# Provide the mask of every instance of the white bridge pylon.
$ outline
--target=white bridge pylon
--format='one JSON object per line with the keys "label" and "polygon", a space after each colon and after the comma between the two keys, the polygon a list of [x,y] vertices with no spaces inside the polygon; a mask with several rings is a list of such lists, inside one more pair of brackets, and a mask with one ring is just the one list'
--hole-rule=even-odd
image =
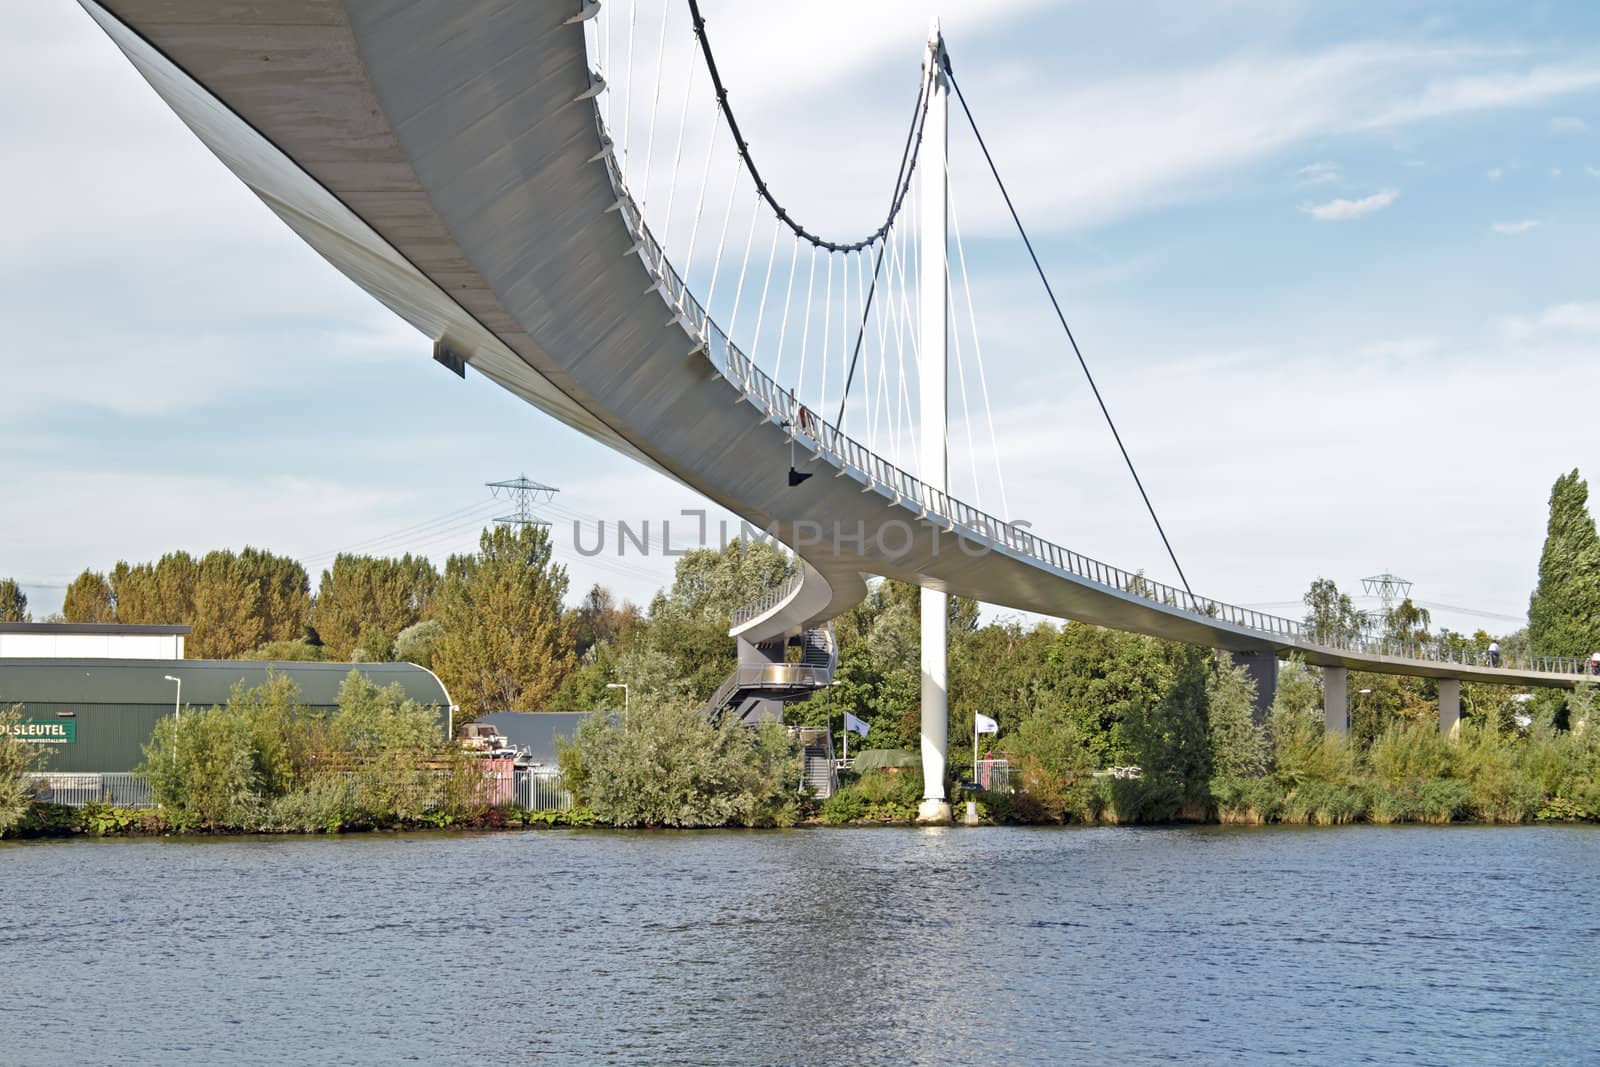
{"label": "white bridge pylon", "polygon": [[[922,133],[924,158],[921,173],[921,321],[920,374],[921,450],[920,475],[923,483],[941,492],[948,491],[948,351],[949,315],[948,248],[948,86],[944,72],[944,46],[939,19],[933,19],[927,52],[929,95]],[[920,591],[920,743],[924,780],[924,792],[918,819],[931,822],[948,822],[951,812],[944,787],[948,758],[948,593],[924,584]]]}

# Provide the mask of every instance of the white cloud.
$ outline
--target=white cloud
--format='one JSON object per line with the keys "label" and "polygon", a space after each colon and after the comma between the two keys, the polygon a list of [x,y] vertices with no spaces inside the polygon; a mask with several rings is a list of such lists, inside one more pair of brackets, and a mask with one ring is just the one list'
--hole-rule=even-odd
{"label": "white cloud", "polygon": [[[1135,371],[1102,374],[1120,427],[1197,592],[1242,602],[1293,598],[1320,572],[1347,584],[1385,567],[1414,578],[1439,601],[1447,588],[1464,592],[1454,603],[1515,613],[1526,603],[1543,536],[1549,480],[1600,447],[1600,423],[1579,419],[1555,429],[1541,414],[1550,381],[1569,379],[1590,361],[1588,344],[1552,334],[1515,346],[1490,331],[1438,340],[1450,359],[1395,359],[1434,348],[1435,339],[1405,336],[1323,343],[1285,333],[1280,344],[1262,336],[1254,350],[1172,360],[1137,352],[1119,353]],[[1034,520],[1039,534],[1125,567],[1149,566],[1153,578],[1172,580],[1161,547],[1087,391],[1075,385],[995,414],[1008,431],[1002,444],[1013,510]],[[1473,457],[1418,481],[1392,462],[1398,412],[1448,410],[1453,417],[1416,438],[1430,455]],[[1450,552],[1429,551],[1439,543],[1434,515],[1451,514]],[[1508,494],[1492,508],[1462,507],[1478,498],[1485,483]],[[1370,505],[1401,492],[1418,494],[1401,513]],[[1203,478],[1193,474],[1197,446],[1213,457]],[[1353,502],[1335,515],[1325,505],[1330,499]],[[1293,549],[1263,553],[1262,538]],[[1141,391],[1138,404],[1125,403],[1135,382]],[[1283,478],[1283,470],[1304,471],[1305,477]],[[1588,305],[1584,314],[1600,317],[1600,305]]]}
{"label": "white cloud", "polygon": [[1537,336],[1560,335],[1600,335],[1600,302],[1570,302],[1550,307],[1537,315],[1506,317],[1498,323],[1501,335],[1512,341],[1524,341]]}
{"label": "white cloud", "polygon": [[1499,222],[1491,224],[1490,228],[1493,232],[1503,235],[1519,235],[1532,230],[1541,224],[1536,218],[1510,222]]}
{"label": "white cloud", "polygon": [[1581,133],[1588,131],[1588,125],[1584,119],[1574,116],[1557,116],[1548,119],[1546,124],[1549,131],[1553,133]]}
{"label": "white cloud", "polygon": [[1419,92],[1357,124],[1357,128],[1374,128],[1475,111],[1523,105],[1558,96],[1600,88],[1600,68],[1556,65],[1537,67],[1524,71],[1497,71],[1442,78],[1429,83]]}
{"label": "white cloud", "polygon": [[1298,186],[1310,186],[1337,182],[1341,177],[1341,172],[1337,164],[1326,162],[1316,162],[1300,168],[1295,172]]}
{"label": "white cloud", "polygon": [[1397,190],[1384,190],[1357,200],[1345,199],[1337,199],[1320,204],[1307,206],[1301,209],[1319,221],[1344,221],[1358,218],[1386,208],[1398,198]]}
{"label": "white cloud", "polygon": [[1600,167],[1590,166],[1585,166],[1585,173],[1592,178],[1600,178]]}
{"label": "white cloud", "polygon": [[1502,178],[1504,173],[1503,169],[1499,167],[1495,167],[1486,172],[1486,177],[1491,181],[1498,181]]}
{"label": "white cloud", "polygon": [[1550,175],[1552,179],[1559,179],[1562,175],[1562,169],[1558,167],[1550,169]]}

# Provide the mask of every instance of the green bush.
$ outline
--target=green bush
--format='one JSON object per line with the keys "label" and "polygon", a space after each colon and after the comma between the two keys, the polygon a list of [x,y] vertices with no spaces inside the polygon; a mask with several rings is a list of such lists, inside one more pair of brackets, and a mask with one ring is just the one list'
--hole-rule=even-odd
{"label": "green bush", "polygon": [[753,729],[729,718],[715,726],[693,705],[645,699],[635,701],[622,718],[600,711],[583,720],[570,743],[563,744],[560,758],[566,784],[577,802],[593,811],[605,823],[615,826],[699,827],[792,825],[798,817],[800,765],[799,746],[780,724],[766,722]]}
{"label": "green bush", "polygon": [[1564,822],[1594,820],[1597,816],[1597,812],[1565,798],[1556,797],[1549,800],[1535,813],[1536,821],[1545,822],[1549,821]]}
{"label": "green bush", "polygon": [[19,739],[10,731],[21,718],[20,705],[0,710],[0,836],[7,834],[25,818],[33,799],[34,790],[28,777],[41,763],[43,751],[42,746]]}
{"label": "green bush", "polygon": [[201,831],[334,832],[363,826],[438,825],[483,820],[489,806],[485,780],[475,760],[445,739],[435,712],[408,699],[398,685],[381,688],[355,670],[340,684],[338,710],[331,716],[309,710],[289,677],[273,674],[255,688],[236,687],[226,706],[191,710],[158,723],[142,767],[167,825],[180,832]]}
{"label": "green bush", "polygon": [[523,827],[554,828],[586,828],[600,825],[601,821],[598,815],[586,808],[576,807],[566,810],[530,810],[518,807],[511,807],[506,813],[509,821]]}
{"label": "green bush", "polygon": [[281,832],[318,833],[336,833],[355,827],[360,820],[354,781],[343,775],[331,775],[314,779],[301,788],[274,798],[267,805],[262,820],[262,829]]}
{"label": "green bush", "polygon": [[863,822],[878,823],[910,823],[916,820],[924,790],[921,775],[907,770],[869,770],[864,773],[847,773],[841,777],[841,787],[822,803],[818,813],[822,821],[834,825]]}
{"label": "green bush", "polygon": [[1429,723],[1393,723],[1375,742],[1370,753],[1370,760],[1374,774],[1381,783],[1392,788],[1402,788],[1421,781],[1449,778],[1454,772],[1456,746],[1441,735],[1437,727]]}
{"label": "green bush", "polygon": [[1285,822],[1320,825],[1341,825],[1361,820],[1367,813],[1369,804],[1366,790],[1362,786],[1311,780],[1298,786],[1286,796],[1282,818]]}
{"label": "green bush", "polygon": [[1285,795],[1283,789],[1275,779],[1265,776],[1252,778],[1227,777],[1212,779],[1211,792],[1219,821],[1224,823],[1263,824],[1278,821],[1284,809]]}
{"label": "green bush", "polygon": [[825,822],[831,825],[843,825],[864,820],[869,808],[868,802],[858,789],[852,786],[840,789],[823,801],[819,811],[819,817]]}
{"label": "green bush", "polygon": [[1469,723],[1462,726],[1457,756],[1460,776],[1470,789],[1469,805],[1473,817],[1480,821],[1496,823],[1518,823],[1531,819],[1542,805],[1543,798],[1538,781],[1519,773],[1511,749],[1491,730]]}
{"label": "green bush", "polygon": [[161,829],[159,817],[152,810],[117,807],[112,805],[95,803],[82,806],[77,811],[77,818],[83,832],[99,836],[114,836],[132,833],[146,833]]}
{"label": "green bush", "polygon": [[1439,779],[1422,783],[1417,798],[1415,819],[1422,822],[1443,823],[1465,818],[1470,809],[1471,791],[1466,782],[1449,779]]}

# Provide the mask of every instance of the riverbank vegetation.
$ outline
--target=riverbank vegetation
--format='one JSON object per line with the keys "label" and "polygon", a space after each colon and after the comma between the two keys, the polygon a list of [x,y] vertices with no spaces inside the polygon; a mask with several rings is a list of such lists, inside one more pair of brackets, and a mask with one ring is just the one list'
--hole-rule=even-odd
{"label": "riverbank vegetation", "polygon": [[409,700],[398,686],[381,688],[354,671],[339,688],[337,712],[323,713],[304,706],[291,679],[277,674],[256,688],[236,688],[227,704],[162,720],[146,750],[141,772],[149,782],[165,828],[176,832],[336,832],[350,829],[471,824],[491,807],[479,762],[445,739],[436,710]]}
{"label": "riverbank vegetation", "polygon": [[[197,628],[192,653],[294,659],[408,659],[438,671],[467,719],[485,710],[614,710],[615,685],[628,687],[630,715],[600,714],[582,728],[562,760],[587,817],[614,826],[784,825],[813,817],[829,823],[908,821],[921,794],[920,770],[890,767],[842,775],[840,791],[817,807],[801,796],[793,749],[776,729],[710,725],[697,710],[736,661],[728,626],[735,608],[789,576],[793,562],[768,543],[691,551],[677,561],[673,583],[640,609],[596,586],[572,608],[561,607],[568,580],[541,527],[484,530],[477,553],[450,558],[441,573],[424,559],[339,556],[312,597],[300,565],[252,549],[85,572],[67,593],[67,617],[89,621],[188,621]],[[1255,684],[1244,670],[1210,650],[1078,624],[1029,624],[1002,616],[982,622],[975,602],[950,598],[950,796],[973,778],[972,726],[979,713],[1000,724],[985,751],[1010,762],[1012,789],[980,796],[988,819],[1007,822],[1417,822],[1600,819],[1600,770],[1592,693],[1462,684],[1463,722],[1455,738],[1437,737],[1438,684],[1428,679],[1351,672],[1348,735],[1324,732],[1319,671],[1285,664],[1269,716],[1254,712]],[[459,751],[421,738],[416,712],[386,706],[388,698],[352,689],[351,708],[325,720],[304,715],[291,694],[274,688],[161,726],[146,765],[173,828],[326,829],[480,819]],[[1528,629],[1497,635],[1436,630],[1426,609],[1406,599],[1377,616],[1361,613],[1333,581],[1317,579],[1304,596],[1306,628],[1326,640],[1353,634],[1483,652],[1498,638],[1502,650],[1583,657],[1600,647],[1600,545],[1577,471],[1556,480]],[[839,654],[834,686],[785,711],[788,725],[828,728],[838,751],[846,712],[871,728],[857,752],[915,750],[919,735],[919,590],[887,579],[835,621]],[[26,611],[17,589],[0,610]],[[422,802],[443,781],[443,800]]]}
{"label": "riverbank vegetation", "polygon": [[632,706],[625,715],[596,714],[586,718],[559,756],[565,785],[579,806],[589,811],[603,824],[620,827],[793,826],[801,816],[799,781],[801,765],[797,743],[779,723],[764,723],[751,730],[729,717],[715,725],[693,704],[646,700]]}

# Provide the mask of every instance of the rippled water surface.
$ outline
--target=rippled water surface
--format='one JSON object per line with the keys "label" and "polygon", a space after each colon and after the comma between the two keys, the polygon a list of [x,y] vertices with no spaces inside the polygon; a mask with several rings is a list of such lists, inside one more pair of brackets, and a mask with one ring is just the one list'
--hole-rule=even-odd
{"label": "rippled water surface", "polygon": [[1583,829],[1039,830],[984,829],[729,833],[525,832],[492,835],[34,843],[0,847],[0,1063],[488,1062],[746,1064],[1095,1063],[1600,1063],[1600,831]]}

